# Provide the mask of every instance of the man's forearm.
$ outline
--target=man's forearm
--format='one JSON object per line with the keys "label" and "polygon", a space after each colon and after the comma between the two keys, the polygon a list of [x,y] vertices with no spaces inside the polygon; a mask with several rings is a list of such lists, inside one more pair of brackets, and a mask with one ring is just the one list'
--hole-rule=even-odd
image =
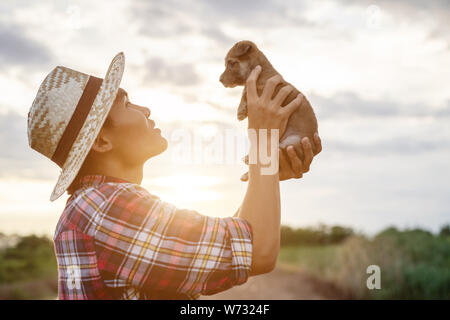
{"label": "man's forearm", "polygon": [[253,261],[254,266],[269,266],[274,265],[279,252],[280,238],[280,198],[279,177],[278,172],[272,175],[261,175],[261,166],[258,160],[258,164],[249,164],[249,180],[246,193],[238,214],[241,218],[245,219],[251,224],[253,231]]}

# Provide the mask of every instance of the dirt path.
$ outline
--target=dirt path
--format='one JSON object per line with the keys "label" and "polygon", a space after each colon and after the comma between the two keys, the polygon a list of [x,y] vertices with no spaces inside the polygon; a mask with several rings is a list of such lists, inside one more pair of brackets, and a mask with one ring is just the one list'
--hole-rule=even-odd
{"label": "dirt path", "polygon": [[265,299],[270,300],[285,299],[289,300],[294,299],[314,299],[346,299],[342,291],[331,283],[315,278],[300,271],[281,266],[278,266],[272,273],[252,277],[244,284],[223,292],[210,296],[202,296],[199,300],[213,300],[220,299],[229,300],[233,299],[240,300],[252,299],[261,300]]}

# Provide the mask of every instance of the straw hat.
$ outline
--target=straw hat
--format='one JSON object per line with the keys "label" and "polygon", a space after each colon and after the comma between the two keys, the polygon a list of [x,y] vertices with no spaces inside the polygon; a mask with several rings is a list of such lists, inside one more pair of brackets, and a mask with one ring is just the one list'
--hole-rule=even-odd
{"label": "straw hat", "polygon": [[101,128],[109,112],[117,94],[123,73],[125,64],[124,54],[121,52],[114,57],[103,80],[99,78],[61,66],[58,66],[50,72],[41,84],[28,114],[28,138],[30,147],[52,160],[62,169],[60,175],[49,200],[54,201],[64,193],[77,175]]}

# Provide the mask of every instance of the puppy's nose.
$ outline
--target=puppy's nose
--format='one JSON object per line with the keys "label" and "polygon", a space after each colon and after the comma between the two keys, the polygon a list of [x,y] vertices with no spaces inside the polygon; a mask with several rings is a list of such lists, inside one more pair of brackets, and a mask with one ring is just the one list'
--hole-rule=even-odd
{"label": "puppy's nose", "polygon": [[223,75],[222,73],[219,79],[219,81],[223,83]]}

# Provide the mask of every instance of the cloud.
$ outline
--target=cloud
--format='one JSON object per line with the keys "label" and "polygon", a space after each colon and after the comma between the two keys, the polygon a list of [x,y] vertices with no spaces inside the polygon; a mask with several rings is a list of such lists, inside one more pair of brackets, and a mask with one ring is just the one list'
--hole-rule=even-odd
{"label": "cloud", "polygon": [[208,105],[218,111],[222,112],[226,115],[230,117],[236,118],[237,116],[237,107],[234,108],[226,107],[221,104],[216,103],[212,101],[208,101]]}
{"label": "cloud", "polygon": [[341,140],[335,140],[332,138],[326,140],[326,148],[324,143],[324,149],[327,152],[339,152],[345,154],[355,154],[371,156],[379,156],[388,154],[409,155],[415,155],[419,153],[426,152],[443,151],[445,150],[450,151],[450,139],[435,139],[432,137],[394,137],[392,138],[383,138],[377,141],[365,143],[361,141],[357,142],[348,142]]}
{"label": "cloud", "polygon": [[[238,0],[218,1],[206,1],[201,2],[203,3],[203,10],[222,17],[222,20],[230,20],[241,24],[250,22],[255,23],[260,23],[263,18],[269,15],[273,18],[278,17],[284,13],[284,7],[275,1],[242,1]],[[269,21],[265,21],[266,25]]]}
{"label": "cloud", "polygon": [[224,33],[219,27],[213,26],[205,26],[200,29],[201,33],[206,36],[220,43],[225,45],[229,45],[234,42],[234,39],[233,39]]}
{"label": "cloud", "polygon": [[43,179],[54,178],[55,170],[55,165],[52,165],[51,161],[30,148],[27,139],[27,119],[13,112],[0,113],[0,178],[8,177],[21,178],[38,178]]}
{"label": "cloud", "polygon": [[450,116],[450,98],[446,105],[437,109],[430,108],[421,104],[416,104],[406,105],[387,99],[370,100],[361,98],[359,95],[353,92],[340,92],[330,97],[325,97],[312,93],[308,98],[318,116],[322,119],[328,119],[332,118],[336,119],[364,117],[375,117],[379,118],[396,117],[404,118],[411,117],[416,117],[420,118],[427,117],[438,118]]}
{"label": "cloud", "polygon": [[[139,22],[139,32],[149,37],[162,38],[175,35],[185,35],[193,31],[193,26],[187,16],[184,12],[187,4],[168,0],[163,2],[137,1],[131,4],[129,12],[131,17]],[[190,7],[191,12],[195,7],[195,5]]]}
{"label": "cloud", "polygon": [[312,94],[308,96],[317,116],[319,123],[319,131],[322,138],[324,151],[334,154],[346,154],[378,156],[384,154],[391,154],[399,156],[428,152],[450,151],[450,132],[447,125],[450,114],[450,99],[445,106],[437,109],[418,104],[408,105],[397,103],[388,99],[382,99],[372,100],[364,99],[352,92],[341,92],[330,97],[324,97],[316,94]]}
{"label": "cloud", "polygon": [[305,9],[311,4],[304,1],[285,1],[267,0],[261,1],[257,0],[245,1],[236,0],[220,1],[212,1],[202,0],[201,14],[204,16],[208,15],[215,19],[210,21],[212,24],[231,23],[239,27],[250,28],[257,28],[260,30],[269,30],[278,27],[285,26],[306,27],[315,26],[315,24],[304,15]]}
{"label": "cloud", "polygon": [[199,84],[201,82],[201,78],[196,71],[194,65],[189,63],[178,63],[180,64],[166,62],[163,58],[159,57],[149,58],[144,64],[143,67],[138,68],[145,71],[144,80],[146,84],[155,84],[159,85],[164,84],[169,84],[173,86],[191,86]]}
{"label": "cloud", "polygon": [[8,112],[5,114],[0,114],[0,144],[3,148],[0,148],[0,157],[6,159],[16,160],[23,159],[26,154],[24,151],[24,146],[27,146],[27,135],[26,137],[27,120],[23,117],[13,112]]}
{"label": "cloud", "polygon": [[436,116],[439,117],[450,117],[450,99],[449,99],[446,107],[439,110],[435,112]]}
{"label": "cloud", "polygon": [[450,18],[450,2],[446,0],[430,0],[426,1],[418,0],[401,0],[397,1],[381,0],[375,2],[371,0],[340,0],[343,4],[350,5],[348,4],[368,7],[370,5],[377,5],[381,11],[387,11],[393,13],[396,17],[396,18],[401,20],[422,21],[427,20],[432,21],[428,36],[431,38],[441,38],[445,39],[450,47],[450,25],[448,21]]}
{"label": "cloud", "polygon": [[26,36],[23,30],[20,26],[10,26],[0,25],[0,43],[2,44],[0,47],[0,64],[4,67],[13,65],[39,67],[47,65],[52,61],[52,55],[46,47]]}
{"label": "cloud", "polygon": [[171,1],[159,2],[141,1],[133,2],[130,9],[133,18],[138,20],[140,27],[139,31],[147,36],[159,38],[177,35],[201,35],[222,45],[230,46],[237,39],[232,39],[223,29],[226,24],[231,24],[237,27],[249,29],[270,30],[278,26],[293,26],[298,27],[315,25],[306,19],[302,14],[305,4],[294,1],[288,4],[277,1],[242,1],[238,0],[218,1],[204,1]]}
{"label": "cloud", "polygon": [[446,0],[430,0],[426,1],[418,0],[399,0],[395,1],[385,0],[380,0],[376,2],[369,0],[339,0],[342,4],[347,5],[353,5],[362,6],[366,7],[370,5],[376,5],[382,10],[389,10],[401,16],[413,18],[411,15],[419,15],[425,12],[427,13],[438,14],[441,16],[450,14],[450,3]]}

